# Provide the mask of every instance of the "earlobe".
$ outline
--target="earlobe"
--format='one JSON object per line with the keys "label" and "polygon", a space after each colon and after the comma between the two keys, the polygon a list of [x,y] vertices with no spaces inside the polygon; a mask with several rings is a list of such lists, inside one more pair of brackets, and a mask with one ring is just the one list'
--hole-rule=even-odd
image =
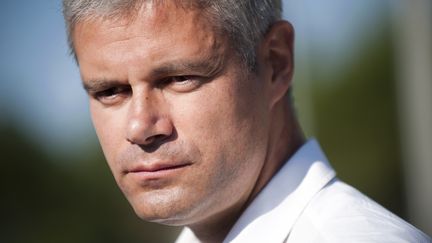
{"label": "earlobe", "polygon": [[263,67],[268,70],[264,71],[269,75],[266,77],[270,90],[271,101],[270,105],[272,106],[284,97],[290,87],[293,74],[294,62],[293,50],[294,40],[294,31],[292,25],[286,21],[279,21],[272,25],[272,26],[266,35],[263,41],[260,49],[262,56]]}

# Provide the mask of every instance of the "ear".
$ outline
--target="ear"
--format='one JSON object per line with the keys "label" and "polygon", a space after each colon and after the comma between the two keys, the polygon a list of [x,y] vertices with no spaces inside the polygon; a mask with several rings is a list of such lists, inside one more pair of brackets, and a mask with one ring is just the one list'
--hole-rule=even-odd
{"label": "ear", "polygon": [[268,85],[270,98],[270,106],[272,107],[285,96],[291,86],[294,64],[293,48],[294,44],[294,30],[291,24],[286,21],[279,21],[272,25],[259,47],[258,53],[259,61],[259,69],[260,75]]}

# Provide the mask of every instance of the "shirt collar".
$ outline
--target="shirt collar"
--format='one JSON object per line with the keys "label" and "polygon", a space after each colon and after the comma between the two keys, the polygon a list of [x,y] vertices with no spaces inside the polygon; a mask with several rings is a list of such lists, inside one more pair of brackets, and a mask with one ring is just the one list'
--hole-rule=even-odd
{"label": "shirt collar", "polygon": [[[329,164],[319,145],[316,140],[312,139],[303,145],[285,164],[257,196],[240,217],[225,239],[223,243],[266,242],[283,242],[289,234],[293,226],[298,218],[312,198],[331,180],[335,177],[336,173]],[[186,228],[182,233],[176,242],[199,242],[190,230]]]}
{"label": "shirt collar", "polygon": [[292,156],[258,195],[245,211],[234,226],[226,238],[224,242],[283,242],[286,238],[291,230],[295,222],[312,198],[331,180],[335,177],[335,172],[331,167],[316,140],[312,139],[306,143]]}

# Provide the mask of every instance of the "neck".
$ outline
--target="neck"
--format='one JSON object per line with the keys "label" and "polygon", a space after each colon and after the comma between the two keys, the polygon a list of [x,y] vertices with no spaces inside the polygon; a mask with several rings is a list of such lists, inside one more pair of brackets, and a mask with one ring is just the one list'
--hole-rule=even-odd
{"label": "neck", "polygon": [[209,219],[197,225],[193,225],[189,226],[199,240],[204,243],[218,243],[222,242],[243,212],[250,204],[265,186],[277,172],[300,147],[305,141],[304,137],[298,122],[294,115],[293,109],[290,105],[284,104],[279,104],[279,107],[275,107],[270,126],[271,130],[269,136],[269,140],[266,157],[260,174],[251,193],[246,201],[239,205],[232,207],[226,215],[230,215],[230,217],[225,217],[222,221],[217,219]]}
{"label": "neck", "polygon": [[250,196],[246,206],[250,204],[257,195],[265,186],[277,172],[288,160],[304,143],[305,139],[299,124],[294,114],[293,109],[289,104],[280,108],[275,115],[276,119],[273,120],[271,125],[272,129],[270,135],[266,159],[253,191]]}

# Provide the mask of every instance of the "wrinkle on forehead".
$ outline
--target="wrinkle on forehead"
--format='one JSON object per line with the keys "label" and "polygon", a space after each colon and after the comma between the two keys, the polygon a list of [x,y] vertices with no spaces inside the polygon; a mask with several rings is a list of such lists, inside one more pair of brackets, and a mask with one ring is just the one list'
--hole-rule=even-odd
{"label": "wrinkle on forehead", "polygon": [[205,13],[207,8],[210,6],[208,1],[192,0],[142,0],[128,1],[124,2],[120,0],[116,2],[108,4],[100,3],[100,6],[96,8],[90,8],[83,12],[79,17],[77,15],[73,25],[83,22],[101,21],[102,22],[109,21],[119,23],[117,22],[122,22],[125,26],[136,20],[138,16],[143,14],[148,15],[157,15],[160,17],[166,16],[174,7],[176,10],[191,11],[197,10],[200,12]]}
{"label": "wrinkle on forehead", "polygon": [[74,42],[78,36],[87,30],[91,32],[94,26],[103,26],[107,32],[115,32],[117,28],[130,33],[136,33],[136,30],[141,28],[152,31],[146,31],[154,34],[163,31],[169,31],[173,33],[176,31],[176,23],[187,21],[188,18],[183,17],[187,15],[192,20],[193,26],[201,28],[201,33],[196,34],[211,33],[215,34],[218,33],[209,19],[205,17],[205,10],[197,8],[197,4],[192,4],[195,0],[185,1],[151,0],[149,1],[143,1],[139,8],[134,11],[125,12],[121,15],[117,15],[113,16],[109,15],[105,15],[101,16],[95,15],[94,18],[84,19],[77,24],[73,36]]}
{"label": "wrinkle on forehead", "polygon": [[[178,63],[183,60],[192,63],[200,60],[221,59],[217,63],[226,58],[231,51],[227,51],[230,47],[227,42],[227,38],[216,33],[212,24],[200,11],[178,8],[172,4],[163,5],[142,8],[133,21],[125,19],[118,21],[110,19],[100,19],[82,23],[77,26],[75,39],[76,43],[76,52],[81,62],[91,63],[100,70],[111,70],[114,64],[119,67],[126,64],[131,67],[135,64],[143,69],[143,62],[147,68],[155,68],[163,64]],[[83,71],[88,70],[81,65]]]}
{"label": "wrinkle on forehead", "polygon": [[[120,6],[114,5],[110,8],[100,8],[100,12],[90,10],[87,14],[78,18],[70,31],[70,39],[73,49],[75,49],[75,44],[76,36],[80,30],[77,31],[78,28],[82,29],[82,27],[90,23],[99,25],[103,24],[108,27],[113,28],[118,28],[132,26],[133,23],[144,16],[148,17],[147,20],[154,19],[153,23],[156,24],[157,22],[161,23],[170,19],[173,20],[182,16],[178,13],[186,14],[188,12],[193,11],[197,15],[203,17],[201,21],[207,19],[208,23],[215,22],[213,21],[208,21],[210,19],[206,10],[209,5],[207,1],[193,0],[137,0],[127,4],[130,6],[123,6],[119,3]],[[213,31],[217,32],[216,28],[212,27]],[[204,17],[205,14],[208,17]]]}

